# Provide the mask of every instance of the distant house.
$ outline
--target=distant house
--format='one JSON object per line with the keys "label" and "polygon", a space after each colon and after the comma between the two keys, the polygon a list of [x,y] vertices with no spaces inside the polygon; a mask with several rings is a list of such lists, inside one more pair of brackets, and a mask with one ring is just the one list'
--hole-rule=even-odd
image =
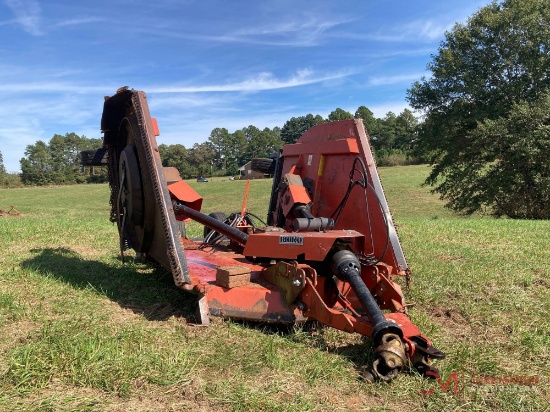
{"label": "distant house", "polygon": [[271,175],[267,175],[259,172],[253,171],[251,168],[251,163],[250,161],[247,163],[239,168],[240,180],[261,179],[271,177]]}

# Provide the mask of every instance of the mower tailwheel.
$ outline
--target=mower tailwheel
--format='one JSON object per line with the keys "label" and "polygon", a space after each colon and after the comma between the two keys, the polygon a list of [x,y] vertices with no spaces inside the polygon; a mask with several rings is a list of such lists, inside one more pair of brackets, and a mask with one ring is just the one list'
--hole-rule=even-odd
{"label": "mower tailwheel", "polygon": [[251,169],[256,172],[267,174],[274,174],[275,168],[275,160],[270,158],[255,158],[251,160]]}
{"label": "mower tailwheel", "polygon": [[102,147],[97,149],[90,149],[84,150],[80,152],[81,158],[81,166],[107,166],[108,162],[107,148]]}

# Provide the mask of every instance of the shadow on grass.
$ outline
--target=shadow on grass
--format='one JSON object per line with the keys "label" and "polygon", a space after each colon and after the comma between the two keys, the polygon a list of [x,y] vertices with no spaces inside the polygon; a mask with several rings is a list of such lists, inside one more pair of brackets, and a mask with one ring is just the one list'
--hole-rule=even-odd
{"label": "shadow on grass", "polygon": [[194,313],[197,299],[194,295],[181,291],[174,285],[171,275],[162,269],[131,262],[121,266],[108,264],[94,260],[86,260],[73,250],[66,248],[31,249],[35,257],[22,261],[21,267],[32,269],[45,276],[52,277],[67,283],[79,289],[93,289],[123,307],[144,316],[147,320],[166,320],[172,316],[185,318],[189,322],[195,322]]}

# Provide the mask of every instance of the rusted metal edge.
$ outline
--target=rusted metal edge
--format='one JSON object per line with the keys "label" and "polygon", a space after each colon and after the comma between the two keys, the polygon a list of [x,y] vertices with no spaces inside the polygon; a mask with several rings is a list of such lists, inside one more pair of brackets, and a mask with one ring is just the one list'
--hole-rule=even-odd
{"label": "rusted metal edge", "polygon": [[378,197],[388,224],[390,241],[399,266],[399,271],[410,271],[409,267],[406,261],[392,217],[377,169],[376,162],[369,144],[363,122],[357,119],[354,122],[358,132],[360,144],[361,144],[363,153],[367,161],[367,167],[372,180],[375,191]]}
{"label": "rusted metal edge", "polygon": [[156,202],[159,209],[164,231],[164,236],[167,248],[166,249],[172,273],[176,286],[180,287],[184,284],[190,284],[191,282],[184,251],[176,221],[167,184],[163,176],[161,159],[156,146],[153,148],[151,142],[155,141],[154,129],[147,102],[145,93],[141,91],[132,91],[132,101],[138,121],[141,137],[146,159],[147,169],[152,182]]}
{"label": "rusted metal edge", "polygon": [[0,209],[0,216],[19,216],[21,213],[12,205],[10,205],[10,207],[7,211],[3,210]]}

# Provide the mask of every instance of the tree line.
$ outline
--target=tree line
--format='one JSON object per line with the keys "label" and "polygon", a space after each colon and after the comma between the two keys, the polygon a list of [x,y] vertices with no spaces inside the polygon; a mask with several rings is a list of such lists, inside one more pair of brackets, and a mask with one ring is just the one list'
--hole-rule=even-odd
{"label": "tree line", "polygon": [[287,143],[294,143],[307,130],[316,125],[329,122],[357,118],[362,118],[370,137],[379,164],[388,166],[392,165],[421,162],[422,156],[416,149],[418,121],[410,110],[406,109],[398,116],[389,111],[383,119],[375,118],[372,112],[366,106],[360,106],[353,114],[338,107],[325,118],[320,115],[307,114],[287,120],[282,128],[277,127],[260,129],[252,125],[231,133],[225,128],[213,128],[207,141],[186,149],[182,144],[169,145],[161,144],[159,150],[164,166],[176,167],[183,178],[214,175],[238,175],[238,169],[253,158],[267,157]]}
{"label": "tree line", "polygon": [[98,148],[102,145],[102,140],[98,138],[89,138],[72,133],[67,133],[63,135],[56,134],[47,142],[40,140],[32,145],[28,145],[20,162],[21,172],[18,176],[22,185],[56,185],[101,182],[106,182],[106,171],[101,168],[82,168],[80,154],[82,150]]}
{"label": "tree line", "polygon": [[0,151],[0,188],[20,187],[22,184],[19,174],[15,173],[8,173],[5,168],[3,161],[3,157]]}
{"label": "tree line", "polygon": [[191,148],[186,148],[181,144],[168,145],[164,144],[159,145],[159,152],[164,166],[172,166],[177,168],[183,178],[191,178],[200,176],[221,175],[237,175],[239,168],[253,158],[268,156],[270,152],[278,150],[282,145],[280,134],[280,128],[276,127],[272,129],[268,128],[261,130],[255,126],[251,125],[231,133],[225,128],[216,128],[212,130],[206,142],[194,144]]}
{"label": "tree line", "polygon": [[[159,152],[164,166],[172,166],[177,168],[184,179],[215,175],[224,176],[238,175],[238,169],[253,158],[266,157],[278,150],[286,143],[294,143],[310,127],[322,123],[347,119],[362,118],[367,129],[371,134],[371,141],[380,164],[385,165],[401,164],[419,159],[418,155],[414,150],[416,143],[416,130],[419,123],[410,110],[406,109],[399,115],[390,112],[382,119],[375,118],[372,112],[366,106],[360,106],[353,114],[337,107],[327,118],[310,114],[291,118],[281,127],[259,129],[254,124],[231,133],[225,128],[216,128],[212,130],[207,140],[187,148],[183,144],[159,145]],[[20,160],[21,172],[18,177],[23,185],[54,185],[102,182],[106,181],[106,172],[99,167],[82,168],[80,164],[80,154],[82,150],[97,148],[102,145],[101,139],[84,137],[71,132],[64,135],[55,134],[48,143],[41,140],[26,147],[24,157]],[[7,174],[0,169],[0,186]]]}

